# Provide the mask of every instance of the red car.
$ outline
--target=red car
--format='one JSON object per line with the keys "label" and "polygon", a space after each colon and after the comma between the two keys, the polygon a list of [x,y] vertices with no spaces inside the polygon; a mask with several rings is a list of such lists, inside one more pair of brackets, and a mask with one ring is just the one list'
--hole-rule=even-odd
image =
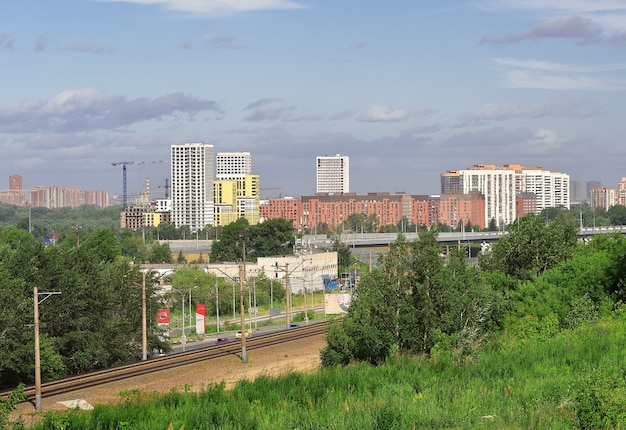
{"label": "red car", "polygon": [[228,338],[217,338],[217,339],[214,344],[217,345],[227,343],[230,341]]}

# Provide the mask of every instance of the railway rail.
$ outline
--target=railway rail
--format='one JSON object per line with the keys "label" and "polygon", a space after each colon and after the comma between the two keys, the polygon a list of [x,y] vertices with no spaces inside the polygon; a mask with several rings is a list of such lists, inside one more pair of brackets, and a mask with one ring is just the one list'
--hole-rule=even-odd
{"label": "railway rail", "polygon": [[[231,355],[240,355],[242,344],[238,341],[215,345],[211,345],[204,348],[169,355],[118,367],[110,368],[44,383],[41,387],[42,396],[48,396],[62,394],[77,390],[96,386],[124,379],[165,370]],[[246,347],[248,351],[285,343],[304,338],[316,336],[325,333],[328,323],[322,322],[268,334],[254,335],[246,339]],[[26,397],[24,402],[33,402],[35,398],[35,386],[27,386],[24,391]],[[9,394],[11,390],[0,392],[0,396],[4,397]]]}

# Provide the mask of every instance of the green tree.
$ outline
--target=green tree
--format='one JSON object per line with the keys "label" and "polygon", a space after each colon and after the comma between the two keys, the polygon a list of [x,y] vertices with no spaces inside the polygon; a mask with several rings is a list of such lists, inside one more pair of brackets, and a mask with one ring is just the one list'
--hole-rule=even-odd
{"label": "green tree", "polygon": [[247,248],[250,249],[249,254],[252,261],[259,257],[264,257],[280,255],[284,255],[287,250],[292,250],[295,242],[293,231],[293,225],[291,221],[281,218],[277,218],[267,220],[254,226],[250,227],[247,242]]}
{"label": "green tree", "polygon": [[352,262],[352,257],[349,246],[341,241],[338,237],[334,237],[332,251],[336,251],[338,256],[338,266],[344,270],[350,266]]}
{"label": "green tree", "polygon": [[248,220],[244,218],[237,219],[237,221],[225,226],[221,234],[219,241],[213,243],[211,251],[211,256],[210,261],[215,262],[240,261],[242,258],[241,235],[250,227]]}
{"label": "green tree", "polygon": [[367,215],[363,213],[354,213],[349,215],[344,224],[347,229],[354,232],[359,232],[365,229]]}
{"label": "green tree", "polygon": [[171,250],[169,244],[165,243],[161,244],[157,243],[153,243],[151,247],[148,259],[149,263],[173,263],[173,259]]}
{"label": "green tree", "polygon": [[494,297],[490,289],[482,283],[477,269],[469,265],[461,253],[454,252],[447,261],[440,256],[440,247],[436,239],[436,232],[422,232],[419,240],[409,244],[402,234],[390,247],[389,253],[381,257],[378,269],[364,276],[353,298],[347,315],[330,329],[327,336],[327,347],[322,350],[321,357],[323,365],[346,364],[355,360],[378,364],[391,356],[403,353],[428,353],[438,342],[445,341],[445,345],[454,345],[460,350],[471,348],[484,333],[494,307]]}
{"label": "green tree", "polygon": [[622,225],[620,226],[626,225],[626,206],[620,205],[616,205],[609,208],[607,212],[611,225]]}
{"label": "green tree", "polygon": [[576,228],[571,224],[563,224],[556,221],[548,223],[540,216],[529,214],[519,220],[507,230],[507,234],[503,236],[492,247],[492,251],[481,258],[481,267],[487,271],[499,270],[509,276],[522,280],[529,280],[534,276],[538,275],[571,257],[577,244]]}
{"label": "green tree", "polygon": [[95,256],[98,261],[103,262],[112,262],[118,257],[122,255],[122,248],[120,243],[111,229],[107,228],[100,228],[88,235],[81,245],[85,252]]}

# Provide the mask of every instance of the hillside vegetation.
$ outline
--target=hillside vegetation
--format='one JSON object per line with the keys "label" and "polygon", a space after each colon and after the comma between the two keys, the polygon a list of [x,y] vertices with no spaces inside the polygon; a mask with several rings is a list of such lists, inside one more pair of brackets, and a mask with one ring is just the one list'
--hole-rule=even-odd
{"label": "hillside vegetation", "polygon": [[209,387],[199,394],[188,392],[173,392],[163,395],[134,392],[120,393],[125,401],[119,406],[96,406],[93,412],[48,413],[38,429],[164,429],[168,428],[182,429],[395,429],[428,428],[529,429],[623,428],[625,424],[626,386],[624,378],[626,341],[626,312],[620,311],[593,324],[584,324],[545,340],[539,335],[526,340],[504,335],[489,342],[475,355],[462,357],[447,351],[435,351],[430,358],[409,356],[389,360],[377,367],[364,363],[324,368],[312,376],[294,373],[278,378],[263,377],[251,382],[242,382],[234,390],[226,391],[223,384]]}
{"label": "hillside vegetation", "polygon": [[[42,428],[91,428],[106,429],[139,428],[269,428],[343,429],[396,428],[626,428],[626,307],[626,239],[618,234],[600,235],[585,243],[576,241],[576,227],[530,214],[509,227],[507,233],[472,265],[461,247],[443,256],[434,231],[422,231],[418,241],[408,242],[402,234],[371,273],[363,273],[346,315],[332,324],[326,334],[327,346],[320,353],[323,368],[315,375],[292,374],[286,377],[243,382],[231,392],[222,385],[210,387],[200,394],[174,392],[161,396],[145,393],[124,393],[124,404],[118,407],[97,407],[93,413],[47,414]],[[124,293],[128,303],[130,288],[120,286],[127,279],[136,279],[136,269],[120,256],[119,243],[108,233],[96,230],[78,250],[67,244],[57,250],[35,246],[21,235],[7,234],[0,255],[6,261],[0,267],[11,281],[14,299],[29,281],[72,286],[67,292],[88,292],[90,283],[110,288],[108,312],[114,311]],[[50,338],[45,350],[60,363],[56,370],[76,371],[74,354],[81,352],[80,344],[66,342],[65,326],[58,326],[58,337]],[[81,353],[102,359],[126,361],[132,351],[120,350],[116,356],[97,355],[103,352],[90,343]],[[16,366],[12,374],[18,381],[30,374],[30,369]],[[30,270],[33,261],[41,268],[56,273],[55,279]],[[136,315],[129,307],[128,318],[118,321],[133,328]],[[84,261],[85,271],[77,270],[71,261]],[[188,284],[181,272],[175,280]],[[90,294],[77,295],[87,303]],[[78,336],[78,327],[67,333]]]}

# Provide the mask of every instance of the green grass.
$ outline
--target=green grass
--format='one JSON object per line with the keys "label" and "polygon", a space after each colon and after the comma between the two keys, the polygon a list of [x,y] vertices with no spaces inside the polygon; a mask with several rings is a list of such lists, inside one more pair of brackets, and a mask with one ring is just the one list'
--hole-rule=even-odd
{"label": "green grass", "polygon": [[164,395],[136,392],[124,393],[120,406],[98,406],[91,412],[48,413],[37,429],[167,429],[171,423],[173,429],[416,429],[430,428],[447,429],[531,429],[626,428],[626,385],[625,380],[626,318],[616,315],[592,325],[584,325],[546,340],[520,340],[502,335],[487,344],[471,357],[462,357],[446,352],[430,357],[406,357],[375,367],[363,364],[323,369],[312,375],[293,373],[277,378],[261,377],[252,382],[246,380],[227,392],[223,384],[205,387],[200,394],[173,391]]}

